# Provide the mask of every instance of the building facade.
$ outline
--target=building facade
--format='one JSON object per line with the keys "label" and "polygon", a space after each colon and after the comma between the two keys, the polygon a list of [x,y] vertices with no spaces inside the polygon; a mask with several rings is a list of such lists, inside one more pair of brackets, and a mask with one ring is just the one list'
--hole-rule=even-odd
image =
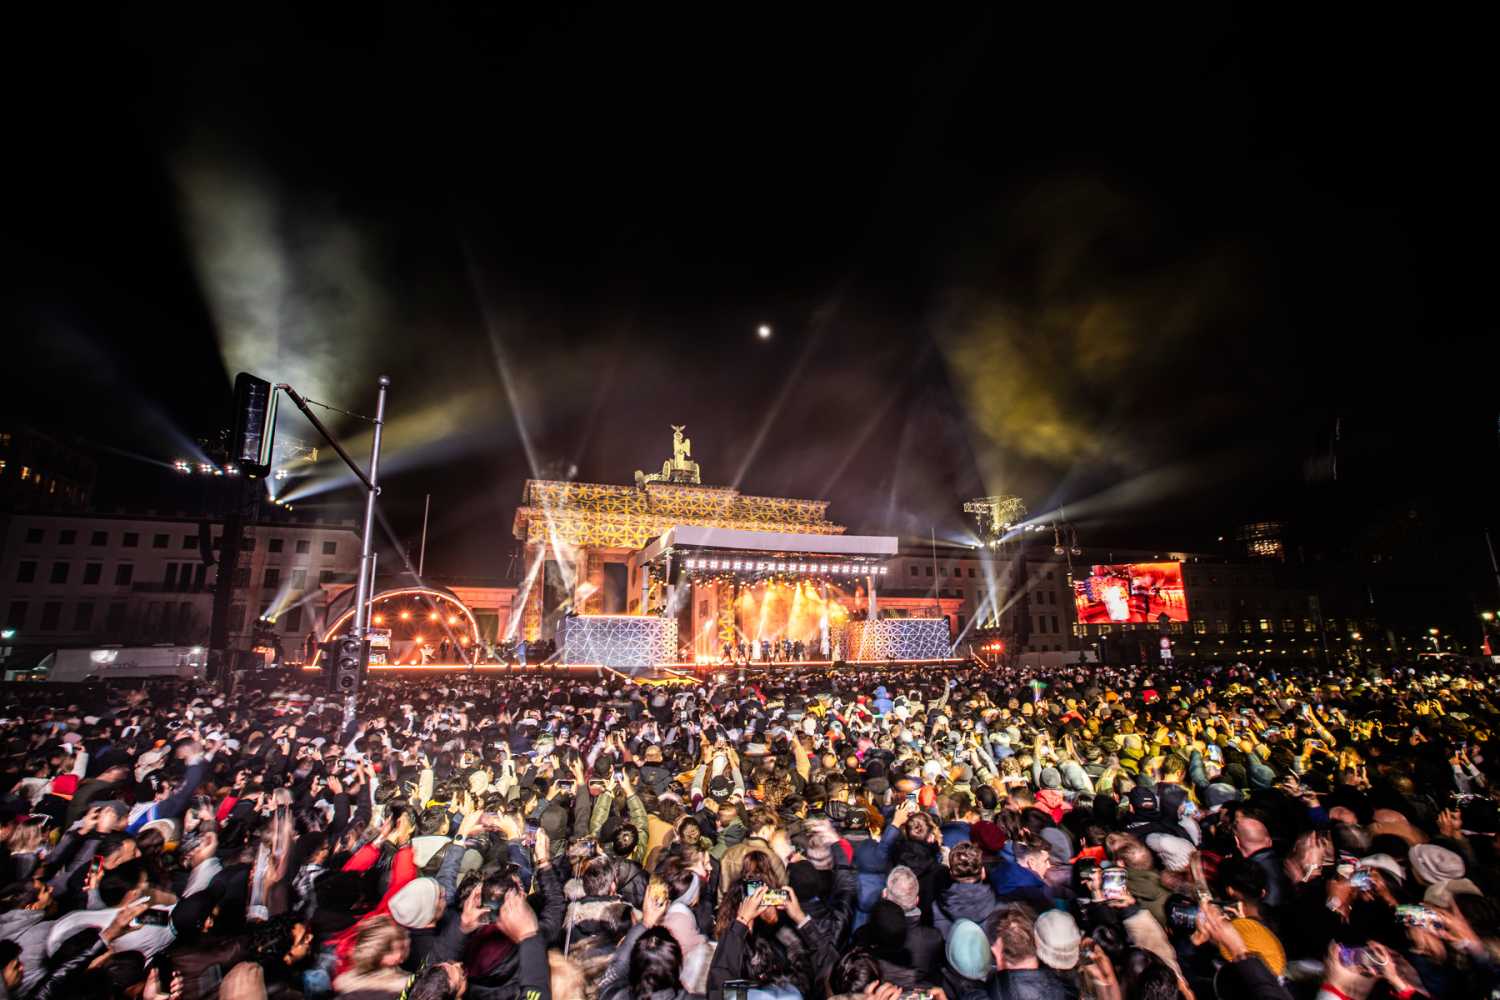
{"label": "building facade", "polygon": [[[204,560],[204,547],[215,552],[222,538],[222,523],[167,516],[84,514],[14,514],[0,521],[0,620],[16,646],[60,646],[111,643],[207,644],[218,570]],[[321,622],[325,592],[345,587],[355,577],[360,542],[352,523],[319,523],[288,520],[246,524],[229,613],[230,645],[244,649],[259,618],[272,619],[287,651],[299,649]]]}
{"label": "building facade", "polygon": [[88,507],[97,476],[97,465],[92,457],[58,437],[24,426],[0,427],[0,509],[16,511],[82,511]]}
{"label": "building facade", "polygon": [[[955,638],[983,629],[1025,638],[1011,652],[1061,652],[1076,648],[1072,596],[1067,563],[1062,557],[1041,556],[1034,548],[1027,553],[1024,586],[1018,584],[1014,550],[995,553],[981,547],[918,543],[902,547],[900,555],[892,561],[890,578],[880,597],[883,609],[896,613],[898,603],[918,609],[942,607]],[[1028,617],[1023,629],[1021,615]]]}

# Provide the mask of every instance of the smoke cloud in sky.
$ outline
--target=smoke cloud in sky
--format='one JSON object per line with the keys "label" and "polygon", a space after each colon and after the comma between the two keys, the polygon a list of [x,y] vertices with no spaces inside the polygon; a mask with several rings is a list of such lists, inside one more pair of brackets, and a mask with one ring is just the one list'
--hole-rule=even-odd
{"label": "smoke cloud in sky", "polygon": [[174,165],[183,220],[204,297],[210,306],[227,376],[242,370],[296,386],[306,397],[338,400],[341,388],[353,378],[371,374],[371,353],[387,327],[389,308],[377,272],[378,262],[369,236],[324,199],[285,196],[273,181],[250,165],[216,153],[198,151],[181,156]]}
{"label": "smoke cloud in sky", "polygon": [[1157,253],[1159,219],[1117,190],[1092,180],[1076,178],[1042,185],[1004,207],[979,250],[966,257],[940,311],[936,336],[967,413],[977,462],[990,492],[1018,492],[1038,506],[1063,476],[1138,474],[1168,461],[1162,445],[1181,445],[1186,427],[1207,433],[1232,421],[1254,394],[1253,378],[1233,368],[1233,358],[1226,354],[1224,373],[1237,384],[1214,392],[1215,372],[1195,370],[1190,385],[1182,383],[1182,358],[1208,351],[1231,330],[1243,329],[1254,313],[1255,276],[1241,256],[1218,247],[1187,244],[1170,256]]}

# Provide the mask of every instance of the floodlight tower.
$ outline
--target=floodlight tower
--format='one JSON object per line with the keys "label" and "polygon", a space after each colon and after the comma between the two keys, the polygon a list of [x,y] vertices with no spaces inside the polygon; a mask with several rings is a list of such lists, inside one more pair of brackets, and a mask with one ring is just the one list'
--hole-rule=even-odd
{"label": "floodlight tower", "polygon": [[1009,530],[1027,514],[1026,504],[1018,497],[1009,495],[994,495],[968,501],[963,504],[963,511],[974,515],[980,536],[988,548],[997,548]]}
{"label": "floodlight tower", "polygon": [[992,567],[998,554],[1015,546],[1009,562],[1003,569],[997,568],[990,576],[998,585],[992,608],[993,618],[985,631],[999,634],[1002,608],[1010,606],[1009,594],[1019,595],[1011,613],[1015,627],[1004,635],[1005,649],[1017,654],[1023,651],[1030,636],[1029,603],[1026,596],[1025,533],[1012,531],[1027,515],[1027,506],[1018,496],[1002,494],[973,499],[964,503],[963,510],[974,517],[982,548],[989,553]]}

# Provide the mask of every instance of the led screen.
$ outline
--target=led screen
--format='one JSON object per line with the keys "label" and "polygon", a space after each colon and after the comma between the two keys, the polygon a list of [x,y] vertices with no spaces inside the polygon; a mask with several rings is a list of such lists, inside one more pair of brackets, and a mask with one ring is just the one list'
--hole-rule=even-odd
{"label": "led screen", "polygon": [[1087,576],[1074,581],[1077,621],[1086,624],[1112,622],[1156,623],[1164,613],[1170,621],[1188,621],[1188,614],[1180,562],[1153,562],[1110,565],[1094,565]]}

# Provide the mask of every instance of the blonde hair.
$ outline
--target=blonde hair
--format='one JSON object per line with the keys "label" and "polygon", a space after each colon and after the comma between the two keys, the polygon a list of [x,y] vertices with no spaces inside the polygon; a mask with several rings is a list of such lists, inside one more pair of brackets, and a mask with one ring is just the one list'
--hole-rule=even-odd
{"label": "blonde hair", "polygon": [[580,965],[557,950],[549,950],[548,955],[550,978],[550,989],[553,1000],[594,1000],[595,993],[590,989],[590,980],[586,978]]}
{"label": "blonde hair", "polygon": [[350,956],[350,971],[359,974],[367,974],[380,968],[386,956],[392,952],[396,946],[408,937],[406,929],[384,915],[378,915],[363,924],[357,932]]}

